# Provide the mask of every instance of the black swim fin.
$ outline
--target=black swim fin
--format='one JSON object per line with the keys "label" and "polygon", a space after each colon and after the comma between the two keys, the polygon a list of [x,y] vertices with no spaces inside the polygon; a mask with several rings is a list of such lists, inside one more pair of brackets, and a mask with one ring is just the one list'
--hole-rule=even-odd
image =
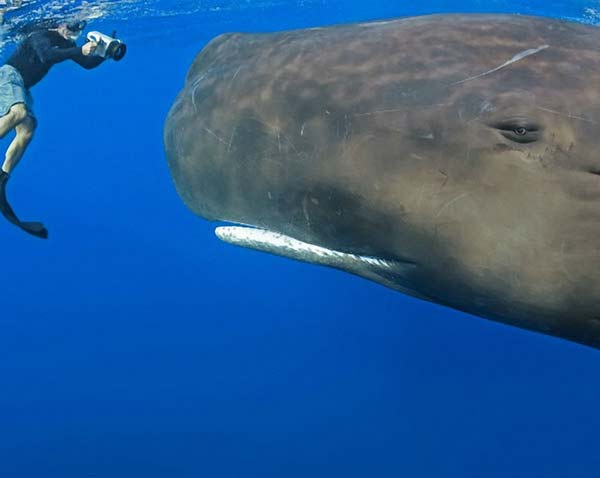
{"label": "black swim fin", "polygon": [[6,172],[0,170],[0,211],[7,220],[31,235],[41,238],[46,239],[48,238],[48,231],[42,223],[38,222],[23,222],[19,220],[6,198],[6,186],[9,176]]}

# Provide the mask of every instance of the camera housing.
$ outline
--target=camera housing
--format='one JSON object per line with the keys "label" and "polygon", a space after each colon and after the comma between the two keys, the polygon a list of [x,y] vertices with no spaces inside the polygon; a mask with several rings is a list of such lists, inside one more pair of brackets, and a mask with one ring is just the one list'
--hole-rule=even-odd
{"label": "camera housing", "polygon": [[127,49],[125,43],[120,40],[97,31],[92,31],[87,34],[88,41],[98,43],[94,54],[106,58],[110,58],[116,61],[120,61],[125,56]]}

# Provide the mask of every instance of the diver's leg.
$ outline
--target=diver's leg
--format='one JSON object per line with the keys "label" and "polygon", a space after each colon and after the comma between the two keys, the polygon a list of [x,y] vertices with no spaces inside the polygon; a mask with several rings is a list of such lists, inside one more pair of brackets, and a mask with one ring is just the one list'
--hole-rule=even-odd
{"label": "diver's leg", "polygon": [[9,175],[21,159],[27,147],[31,141],[36,127],[36,120],[30,116],[28,116],[15,126],[16,135],[6,152],[4,164],[2,166],[2,170]]}
{"label": "diver's leg", "polygon": [[22,122],[16,125],[16,134],[7,151],[5,161],[0,172],[0,213],[9,221],[22,229],[28,233],[37,237],[45,239],[48,237],[48,232],[43,223],[39,222],[22,222],[16,215],[8,202],[6,195],[6,187],[10,172],[11,172],[22,157],[33,136],[36,125],[36,121],[33,117],[27,116]]}
{"label": "diver's leg", "polygon": [[27,109],[24,103],[17,103],[12,106],[7,114],[1,117],[0,118],[0,138],[4,137],[5,135],[28,117]]}

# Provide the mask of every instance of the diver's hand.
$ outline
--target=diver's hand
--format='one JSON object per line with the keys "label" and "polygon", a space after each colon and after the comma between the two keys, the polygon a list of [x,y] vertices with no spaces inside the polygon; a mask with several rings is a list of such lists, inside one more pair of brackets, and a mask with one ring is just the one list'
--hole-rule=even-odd
{"label": "diver's hand", "polygon": [[97,47],[97,43],[95,42],[88,42],[83,45],[81,49],[84,56],[88,56],[92,55],[95,51]]}

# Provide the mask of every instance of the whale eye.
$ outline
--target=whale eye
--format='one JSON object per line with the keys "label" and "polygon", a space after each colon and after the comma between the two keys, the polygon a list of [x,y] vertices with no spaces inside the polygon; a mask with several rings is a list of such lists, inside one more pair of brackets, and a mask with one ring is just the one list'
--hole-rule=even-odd
{"label": "whale eye", "polygon": [[527,129],[523,127],[519,127],[513,130],[514,133],[519,136],[525,136],[527,133]]}
{"label": "whale eye", "polygon": [[511,118],[492,124],[491,126],[499,130],[500,133],[506,138],[514,142],[525,144],[537,141],[539,138],[541,128],[536,124],[528,119],[519,117],[520,118]]}

